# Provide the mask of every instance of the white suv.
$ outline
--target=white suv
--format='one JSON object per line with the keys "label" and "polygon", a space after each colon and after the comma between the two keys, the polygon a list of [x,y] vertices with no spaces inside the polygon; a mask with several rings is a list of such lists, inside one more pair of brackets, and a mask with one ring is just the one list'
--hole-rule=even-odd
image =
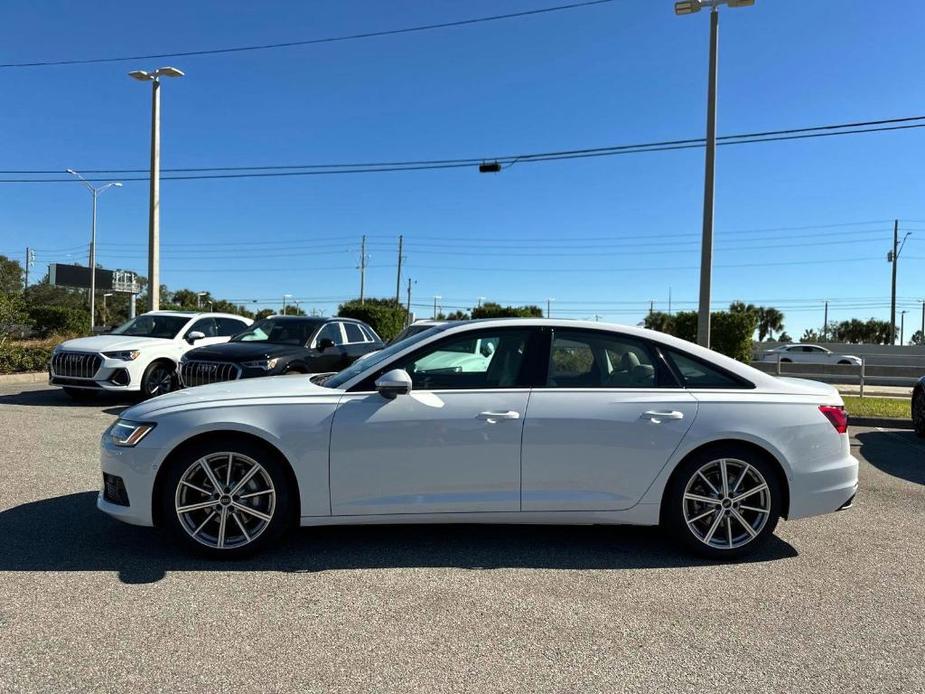
{"label": "white suv", "polygon": [[54,348],[49,367],[49,384],[61,386],[74,399],[81,399],[100,391],[139,392],[146,398],[169,392],[176,386],[175,371],[181,355],[192,348],[225,342],[252,324],[250,319],[231,314],[166,311],[156,311],[142,314],[120,326],[108,334],[65,341]]}

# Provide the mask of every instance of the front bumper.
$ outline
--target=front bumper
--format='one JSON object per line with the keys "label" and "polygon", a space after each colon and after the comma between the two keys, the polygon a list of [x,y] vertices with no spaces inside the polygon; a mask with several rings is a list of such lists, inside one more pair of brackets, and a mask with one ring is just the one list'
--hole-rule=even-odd
{"label": "front bumper", "polygon": [[[101,442],[100,461],[101,473],[100,477],[101,491],[97,500],[98,509],[121,521],[134,525],[153,526],[153,511],[152,507],[153,487],[157,471],[157,462],[160,451],[155,448],[131,447],[117,447],[108,440],[108,436],[104,434]],[[121,478],[129,504],[127,506],[110,502],[104,496],[103,473]]]}
{"label": "front bumper", "polygon": [[139,370],[134,363],[104,357],[99,367],[91,377],[76,377],[56,374],[52,366],[48,367],[49,385],[87,390],[120,392],[135,391],[140,391],[141,374],[143,370]]}

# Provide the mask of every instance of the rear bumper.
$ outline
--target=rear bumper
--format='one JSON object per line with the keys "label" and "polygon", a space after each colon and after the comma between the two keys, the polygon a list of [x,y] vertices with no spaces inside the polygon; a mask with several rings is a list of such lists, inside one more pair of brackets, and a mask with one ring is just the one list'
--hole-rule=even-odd
{"label": "rear bumper", "polygon": [[790,483],[791,494],[788,518],[793,519],[819,515],[849,508],[858,491],[858,461],[851,454],[810,471],[796,473]]}

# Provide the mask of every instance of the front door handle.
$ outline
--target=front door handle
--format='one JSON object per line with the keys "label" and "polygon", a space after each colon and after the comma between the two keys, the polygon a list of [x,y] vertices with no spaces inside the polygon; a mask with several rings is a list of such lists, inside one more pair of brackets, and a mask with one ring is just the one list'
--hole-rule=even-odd
{"label": "front door handle", "polygon": [[684,418],[684,414],[679,411],[645,411],[642,418],[648,419],[654,423],[660,423],[664,420],[680,420]]}
{"label": "front door handle", "polygon": [[493,424],[499,420],[516,420],[520,418],[520,413],[516,411],[508,411],[500,412],[486,411],[478,414],[476,418]]}

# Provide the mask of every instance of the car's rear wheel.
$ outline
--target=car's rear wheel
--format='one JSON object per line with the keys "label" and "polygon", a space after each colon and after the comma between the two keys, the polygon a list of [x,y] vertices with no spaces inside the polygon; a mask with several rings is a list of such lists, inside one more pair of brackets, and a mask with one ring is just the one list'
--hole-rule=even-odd
{"label": "car's rear wheel", "polygon": [[719,559],[734,559],[753,552],[766,542],[775,529],[780,515],[782,494],[776,469],[766,458],[746,447],[731,447],[704,451],[686,460],[673,478],[666,492],[663,521],[666,530],[686,548],[702,556]]}
{"label": "car's rear wheel", "polygon": [[189,548],[217,558],[234,558],[251,554],[271,543],[291,524],[291,498],[283,465],[277,455],[261,446],[244,441],[233,441],[229,444],[205,444],[188,449],[170,468],[161,495],[161,517],[168,528]]}
{"label": "car's rear wheel", "polygon": [[839,365],[850,365],[853,363],[847,360],[841,360],[836,363]]}
{"label": "car's rear wheel", "polygon": [[925,388],[919,387],[914,391],[912,402],[912,419],[915,432],[920,437],[925,438]]}
{"label": "car's rear wheel", "polygon": [[176,389],[176,371],[175,367],[172,363],[165,361],[155,361],[147,367],[143,375],[141,385],[141,394],[144,399],[155,397],[172,391]]}

